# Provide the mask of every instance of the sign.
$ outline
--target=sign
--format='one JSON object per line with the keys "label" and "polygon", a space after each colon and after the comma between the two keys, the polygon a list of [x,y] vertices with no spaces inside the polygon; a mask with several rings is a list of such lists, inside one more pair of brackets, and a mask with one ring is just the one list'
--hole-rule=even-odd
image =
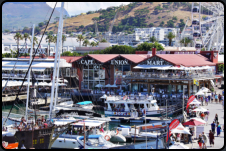
{"label": "sign", "polygon": [[[171,135],[171,131],[177,127],[180,123],[178,119],[174,119],[176,120],[173,120],[169,126],[169,132],[168,134],[167,132],[166,142],[168,142],[168,137],[170,137]],[[169,133],[169,136],[168,135]]]}
{"label": "sign", "polygon": [[189,105],[195,98],[195,96],[193,95],[189,97],[186,108],[187,109]]}
{"label": "sign", "polygon": [[93,65],[94,64],[93,60],[82,60],[81,59],[80,64],[90,65]]}
{"label": "sign", "polygon": [[[38,47],[37,52],[36,54],[44,54],[48,55],[47,52],[47,48],[39,48]],[[19,48],[19,53],[30,53],[31,49],[31,48],[26,49],[28,48],[21,48],[20,50]],[[37,49],[33,48],[33,52],[35,52],[36,50]]]}
{"label": "sign", "polygon": [[195,79],[193,80],[193,84],[199,86],[199,82]]}
{"label": "sign", "polygon": [[111,60],[111,65],[129,65],[128,60]]}
{"label": "sign", "polygon": [[163,59],[156,56],[152,57],[140,63],[142,65],[161,65],[159,66],[164,65],[174,65],[172,63],[168,62],[165,60],[163,60]]}

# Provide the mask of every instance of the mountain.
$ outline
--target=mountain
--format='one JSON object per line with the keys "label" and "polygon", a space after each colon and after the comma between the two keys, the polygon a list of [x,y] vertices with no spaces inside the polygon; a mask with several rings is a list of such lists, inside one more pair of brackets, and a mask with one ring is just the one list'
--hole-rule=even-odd
{"label": "mountain", "polygon": [[[64,13],[63,13],[65,17],[66,14],[67,17],[71,17],[70,16],[66,9],[64,7]],[[62,7],[56,7],[55,10],[57,10],[60,14],[61,8]]]}
{"label": "mountain", "polygon": [[[2,27],[3,31],[5,29],[23,29],[23,27],[31,27],[34,23],[37,27],[38,23],[39,23],[49,19],[50,16],[52,12],[52,8],[44,2],[5,2],[2,7]],[[53,15],[51,19],[51,22],[53,22],[55,17],[59,17],[60,15],[61,14],[57,11],[54,11]]]}
{"label": "mountain", "polygon": [[[163,27],[167,27],[171,28],[176,27],[183,28],[188,17],[191,18],[191,2],[133,2],[127,5],[116,7],[110,7],[106,9],[102,9],[89,13],[90,11],[85,14],[85,13],[64,20],[64,29],[67,33],[81,31],[88,31],[95,32],[95,28],[93,20],[97,20],[98,32],[107,32],[111,26],[114,18],[116,14],[116,9],[118,12],[112,29],[112,33],[124,31],[128,33],[132,33],[134,28]],[[48,25],[47,31],[52,31],[56,33],[58,25],[58,21],[57,23]],[[191,25],[191,21],[188,21],[187,27]],[[203,9],[202,12],[207,13],[208,11]],[[208,16],[208,14],[203,14],[200,16]]]}

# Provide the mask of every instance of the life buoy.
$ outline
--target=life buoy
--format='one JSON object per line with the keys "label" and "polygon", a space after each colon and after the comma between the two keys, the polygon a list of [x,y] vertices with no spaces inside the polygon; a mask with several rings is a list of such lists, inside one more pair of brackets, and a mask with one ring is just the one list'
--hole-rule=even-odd
{"label": "life buoy", "polygon": [[116,134],[117,136],[119,132],[117,128],[116,130]]}
{"label": "life buoy", "polygon": [[109,141],[110,139],[111,138],[107,135],[104,136],[106,137],[104,137],[106,141]]}
{"label": "life buoy", "polygon": [[144,114],[146,114],[146,110],[145,109],[143,110]]}

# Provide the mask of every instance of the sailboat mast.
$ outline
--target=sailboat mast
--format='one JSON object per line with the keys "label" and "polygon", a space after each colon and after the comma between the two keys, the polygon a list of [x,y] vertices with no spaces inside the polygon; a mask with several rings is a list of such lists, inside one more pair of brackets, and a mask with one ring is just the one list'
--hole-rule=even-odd
{"label": "sailboat mast", "polygon": [[57,69],[57,78],[56,85],[55,96],[54,105],[54,109],[55,111],[56,103],[56,98],[58,98],[58,83],[59,73],[60,59],[60,52],[62,52],[62,40],[63,26],[63,8],[61,8],[61,14],[62,12],[61,16],[62,14],[61,30],[59,31],[62,31],[59,38],[60,41],[58,49],[59,52],[58,53],[57,60],[58,58]]}
{"label": "sailboat mast", "polygon": [[[28,76],[27,83],[28,83],[27,88],[27,94],[26,107],[25,118],[27,122],[28,116],[28,109],[29,99],[29,95],[30,81],[30,74],[31,70],[30,68],[28,72]],[[31,46],[30,55],[29,64],[31,64],[31,62],[33,51],[33,46],[34,32],[35,24],[33,24],[32,35]]]}
{"label": "sailboat mast", "polygon": [[61,10],[59,24],[58,30],[57,41],[57,45],[56,50],[54,63],[53,74],[53,78],[51,90],[51,99],[50,106],[49,117],[50,121],[52,119],[52,115],[53,101],[54,92],[55,84],[56,71],[57,61],[57,57],[59,52],[60,54],[59,49],[59,42],[61,42],[62,38],[61,39],[62,35],[62,27],[61,29],[63,18],[62,14],[64,6],[64,2],[62,2],[61,5]]}

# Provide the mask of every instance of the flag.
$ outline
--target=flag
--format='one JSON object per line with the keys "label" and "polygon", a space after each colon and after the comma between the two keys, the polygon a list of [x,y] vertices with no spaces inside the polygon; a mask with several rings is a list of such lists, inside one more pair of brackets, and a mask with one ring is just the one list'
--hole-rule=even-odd
{"label": "flag", "polygon": [[34,73],[32,71],[32,67],[31,69],[32,79],[32,85],[34,88],[36,81],[37,83]]}
{"label": "flag", "polygon": [[195,96],[193,95],[191,96],[190,96],[187,102],[187,104],[186,109],[187,109],[189,105],[195,98]]}
{"label": "flag", "polygon": [[[172,121],[169,126],[169,132],[168,134],[167,132],[166,142],[168,142],[168,137],[170,137],[171,135],[171,131],[177,127],[180,123],[181,122],[177,119],[176,119]],[[169,136],[168,135],[169,133]]]}
{"label": "flag", "polygon": [[193,80],[193,84],[199,86],[199,82],[195,79]]}

